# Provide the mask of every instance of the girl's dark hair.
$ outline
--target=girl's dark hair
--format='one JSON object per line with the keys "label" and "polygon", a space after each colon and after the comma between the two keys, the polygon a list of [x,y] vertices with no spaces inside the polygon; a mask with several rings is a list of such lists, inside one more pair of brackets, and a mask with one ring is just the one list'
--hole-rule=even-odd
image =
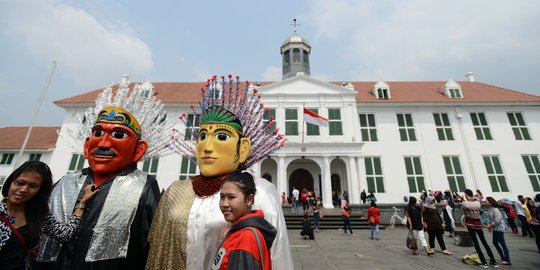
{"label": "girl's dark hair", "polygon": [[32,160],[34,161],[28,161],[23,164],[7,177],[2,189],[2,195],[7,198],[11,183],[23,173],[31,172],[32,173],[36,173],[40,175],[42,180],[41,187],[34,197],[29,200],[26,204],[25,211],[25,216],[31,233],[32,239],[36,239],[40,232],[41,227],[49,211],[48,202],[50,194],[52,190],[52,175],[48,165],[40,161]]}
{"label": "girl's dark hair", "polygon": [[486,199],[489,203],[490,204],[494,207],[496,208],[500,207],[500,204],[492,197],[487,197]]}
{"label": "girl's dark hair", "polygon": [[372,208],[373,207],[377,207],[376,203],[373,201],[371,203]]}
{"label": "girl's dark hair", "polygon": [[414,196],[410,196],[409,198],[409,202],[408,204],[409,206],[413,206],[416,205],[417,201],[417,200]]}
{"label": "girl's dark hair", "polygon": [[233,183],[238,186],[241,191],[246,199],[251,194],[255,195],[256,191],[256,188],[253,177],[250,173],[246,172],[242,172],[236,171],[228,177],[225,181],[226,182],[224,183],[229,182]]}
{"label": "girl's dark hair", "polygon": [[472,190],[468,189],[467,189],[463,192],[470,197],[473,197],[473,193]]}

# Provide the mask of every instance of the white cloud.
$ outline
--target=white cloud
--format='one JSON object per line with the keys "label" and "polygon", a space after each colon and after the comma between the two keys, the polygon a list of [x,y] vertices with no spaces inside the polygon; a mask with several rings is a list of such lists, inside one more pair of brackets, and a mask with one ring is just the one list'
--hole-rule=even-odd
{"label": "white cloud", "polygon": [[280,67],[270,66],[268,67],[267,67],[261,76],[263,82],[264,81],[280,81],[282,78],[282,68]]}
{"label": "white cloud", "polygon": [[49,61],[56,60],[62,74],[72,80],[81,88],[95,87],[97,81],[99,85],[110,82],[110,80],[117,81],[122,74],[126,73],[135,78],[146,76],[153,67],[152,52],[148,45],[140,39],[122,22],[101,22],[83,10],[49,0],[39,0],[35,1],[19,1],[10,3],[8,17],[3,19],[9,21],[11,33],[24,38],[26,45],[33,55],[39,59]]}
{"label": "white cloud", "polygon": [[[488,71],[493,73],[492,78],[485,78],[495,83],[505,73],[515,73],[530,72],[530,78],[536,77],[540,55],[537,51],[540,46],[540,31],[536,26],[540,24],[540,1],[432,1],[422,0],[400,1],[368,1],[338,0],[332,1],[318,0],[312,2],[307,20],[317,26],[316,41],[330,48],[340,48],[339,52],[332,52],[348,74],[341,74],[356,80],[434,80],[447,78],[455,74],[459,74],[459,81],[465,78],[461,75],[474,68],[478,75]],[[502,63],[512,63],[512,67],[506,66],[493,71],[495,65]]]}

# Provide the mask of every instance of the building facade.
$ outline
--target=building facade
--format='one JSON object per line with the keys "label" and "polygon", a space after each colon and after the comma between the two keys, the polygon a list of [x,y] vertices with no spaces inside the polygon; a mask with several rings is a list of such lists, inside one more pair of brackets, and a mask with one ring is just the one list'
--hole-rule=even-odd
{"label": "building facade", "polygon": [[[249,86],[258,90],[268,111],[264,118],[274,117],[276,125],[288,140],[284,148],[252,167],[256,174],[267,179],[276,185],[278,193],[284,192],[290,196],[293,187],[311,190],[321,197],[325,207],[332,207],[331,197],[332,191],[340,192],[347,191],[352,204],[360,204],[360,191],[374,192],[379,202],[388,203],[403,202],[403,196],[417,195],[423,190],[452,190],[462,193],[466,188],[479,189],[487,196],[514,198],[519,194],[530,196],[540,191],[540,97],[475,81],[472,73],[467,73],[467,80],[405,82],[401,81],[341,82],[322,81],[309,76],[311,45],[296,32],[281,45],[283,68],[283,80],[275,82],[254,82]],[[204,83],[182,82],[152,82],[172,120],[185,113],[197,125],[197,117],[191,114],[190,106],[199,102],[199,89]],[[162,188],[166,188],[174,181],[198,174],[196,163],[175,153],[161,158],[141,162],[140,168],[156,176]],[[50,160],[51,169],[57,179],[67,172],[87,166],[83,156],[62,140],[58,140]],[[90,106],[101,89],[57,101],[57,105],[65,109],[66,113],[61,132],[74,127],[85,109]],[[318,126],[307,123],[302,119],[304,107],[328,119],[328,126]]]}

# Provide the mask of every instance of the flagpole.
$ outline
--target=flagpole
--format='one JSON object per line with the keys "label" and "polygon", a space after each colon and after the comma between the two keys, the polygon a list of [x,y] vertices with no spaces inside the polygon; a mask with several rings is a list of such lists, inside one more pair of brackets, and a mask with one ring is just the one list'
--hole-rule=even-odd
{"label": "flagpole", "polygon": [[304,114],[305,102],[301,103],[303,104],[302,111],[302,145],[304,142],[304,127],[306,124],[304,118]]}
{"label": "flagpole", "polygon": [[32,119],[25,138],[22,145],[15,163],[14,169],[17,169],[21,160],[28,141],[32,131],[32,129],[35,123],[44,99],[46,93],[53,76],[57,63],[56,61],[53,61],[48,79],[43,89],[37,106]]}

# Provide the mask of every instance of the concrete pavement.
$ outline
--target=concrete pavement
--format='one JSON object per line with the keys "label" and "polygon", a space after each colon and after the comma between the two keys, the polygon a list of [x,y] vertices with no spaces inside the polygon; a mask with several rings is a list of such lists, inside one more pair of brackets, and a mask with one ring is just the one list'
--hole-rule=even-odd
{"label": "concrete pavement", "polygon": [[[436,255],[428,256],[421,250],[419,255],[412,255],[405,245],[407,231],[405,227],[397,227],[393,229],[380,230],[380,240],[369,240],[370,230],[354,230],[354,236],[344,236],[342,230],[325,230],[317,233],[314,240],[303,240],[299,230],[288,230],[295,270],[311,270],[322,269],[326,270],[365,269],[412,269],[416,270],[427,269],[482,269],[478,266],[468,265],[461,262],[461,257],[475,252],[474,247],[463,247],[454,245],[452,239],[445,236],[444,238],[447,249],[451,251],[453,255],[443,255],[437,242],[435,242]],[[511,266],[500,265],[500,269],[540,269],[540,253],[538,253],[534,239],[506,233],[505,238],[510,252]],[[484,233],[497,261],[500,257],[492,244],[491,233],[484,229]],[[428,240],[426,232],[426,241]]]}

